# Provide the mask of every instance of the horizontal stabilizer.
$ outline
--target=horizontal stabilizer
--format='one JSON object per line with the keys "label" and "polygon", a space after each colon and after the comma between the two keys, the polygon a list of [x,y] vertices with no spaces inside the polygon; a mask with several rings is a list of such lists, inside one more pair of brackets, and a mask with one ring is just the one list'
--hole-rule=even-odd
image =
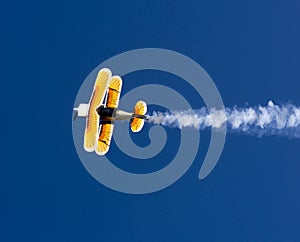
{"label": "horizontal stabilizer", "polygon": [[132,118],[130,122],[131,130],[133,132],[137,132],[141,131],[141,128],[142,130],[144,124],[144,120],[139,118]]}
{"label": "horizontal stabilizer", "polygon": [[[131,131],[134,132],[140,132],[144,125],[144,119],[140,118],[138,116],[133,118],[130,121]],[[141,117],[146,114],[147,110],[147,104],[143,101],[138,101],[135,106],[134,109],[134,114],[141,115]]]}

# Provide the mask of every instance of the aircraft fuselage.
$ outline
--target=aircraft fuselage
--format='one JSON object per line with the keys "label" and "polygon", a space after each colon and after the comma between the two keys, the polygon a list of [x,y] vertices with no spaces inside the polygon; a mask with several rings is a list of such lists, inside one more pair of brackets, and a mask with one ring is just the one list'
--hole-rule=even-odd
{"label": "aircraft fuselage", "polygon": [[130,120],[133,118],[138,118],[147,120],[148,118],[147,116],[138,114],[131,113],[115,108],[104,107],[102,104],[101,106],[96,109],[96,111],[100,118],[100,124],[114,123],[114,121],[119,120]]}

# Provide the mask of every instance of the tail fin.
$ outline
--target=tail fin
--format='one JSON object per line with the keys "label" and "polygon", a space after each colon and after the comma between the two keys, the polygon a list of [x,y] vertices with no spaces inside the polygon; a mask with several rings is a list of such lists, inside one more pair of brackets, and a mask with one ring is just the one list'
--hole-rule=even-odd
{"label": "tail fin", "polygon": [[[131,131],[134,132],[140,132],[143,127],[144,123],[144,119],[137,117],[133,117],[130,121]],[[134,109],[134,114],[141,115],[145,115],[147,111],[147,104],[143,101],[138,101],[135,106]]]}

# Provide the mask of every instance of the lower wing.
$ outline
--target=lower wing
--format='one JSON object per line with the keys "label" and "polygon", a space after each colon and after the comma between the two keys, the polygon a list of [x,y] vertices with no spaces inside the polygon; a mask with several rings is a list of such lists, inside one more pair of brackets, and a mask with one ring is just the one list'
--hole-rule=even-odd
{"label": "lower wing", "polygon": [[112,124],[102,124],[100,130],[99,136],[96,147],[95,148],[95,152],[99,155],[104,155],[108,152],[112,136],[114,125],[114,124],[110,123]]}

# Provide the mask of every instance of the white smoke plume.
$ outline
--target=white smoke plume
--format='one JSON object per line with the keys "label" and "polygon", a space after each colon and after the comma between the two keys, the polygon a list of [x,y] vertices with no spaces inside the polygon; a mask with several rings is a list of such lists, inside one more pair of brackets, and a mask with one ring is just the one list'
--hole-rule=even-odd
{"label": "white smoke plume", "polygon": [[226,124],[228,131],[260,136],[265,135],[271,135],[286,136],[292,138],[300,138],[300,107],[290,104],[280,105],[276,105],[271,101],[269,101],[267,106],[259,106],[243,108],[225,108],[226,111],[214,108],[210,109],[204,108],[197,110],[175,111],[163,113],[159,112],[154,112],[149,117],[149,122],[155,124],[179,128],[180,129],[187,127],[191,127],[202,130],[208,128],[220,128]]}

